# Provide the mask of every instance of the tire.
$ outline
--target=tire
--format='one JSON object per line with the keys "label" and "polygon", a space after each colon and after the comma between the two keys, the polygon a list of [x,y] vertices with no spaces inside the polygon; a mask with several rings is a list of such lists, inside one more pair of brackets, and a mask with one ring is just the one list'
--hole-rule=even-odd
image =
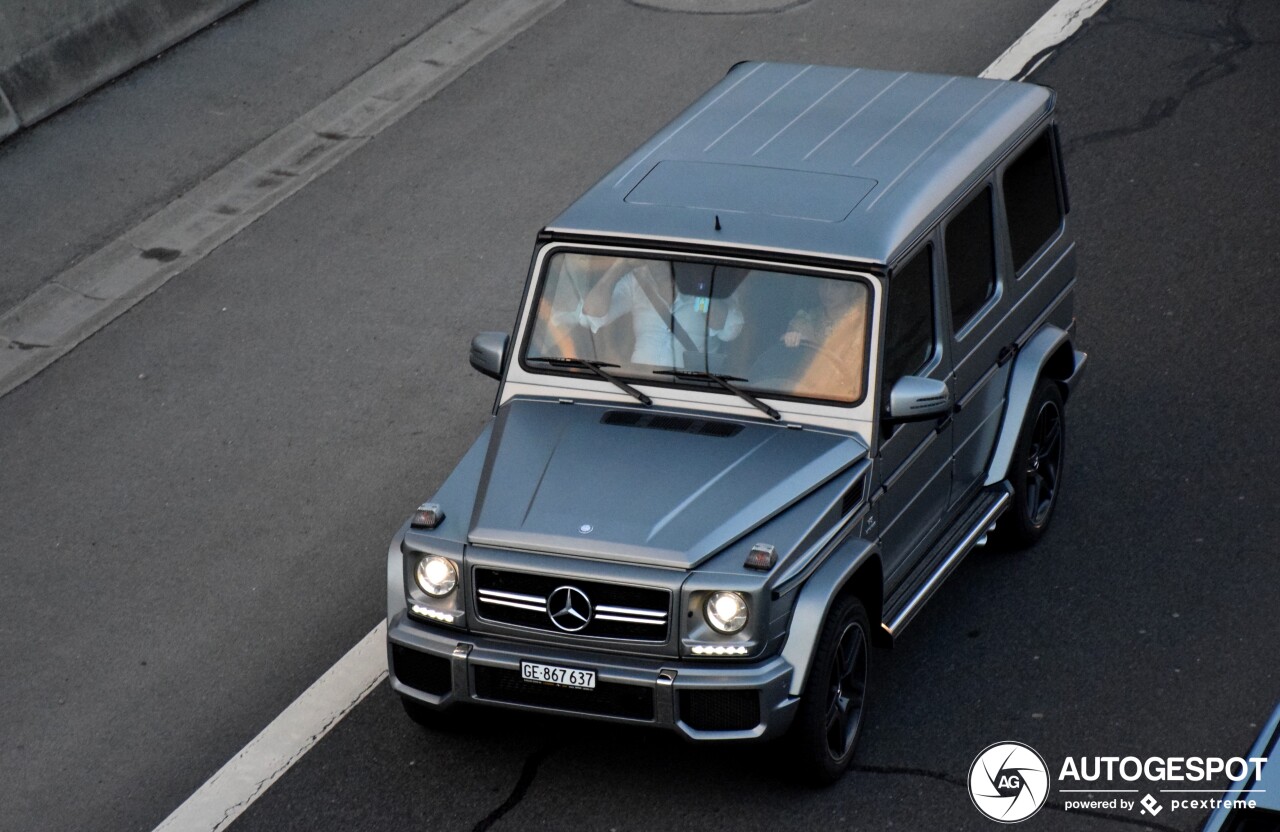
{"label": "tire", "polygon": [[1021,550],[1033,545],[1046,533],[1061,492],[1065,453],[1066,426],[1063,400],[1057,384],[1052,379],[1042,378],[1032,399],[1010,463],[1009,481],[1013,490],[1013,498],[1009,508],[1000,519],[993,537],[1001,547],[1010,550]]}
{"label": "tire", "polygon": [[853,595],[845,595],[836,601],[824,624],[798,709],[786,740],[796,777],[809,785],[822,786],[836,782],[849,766],[855,752],[865,714],[870,670],[871,636],[869,619],[863,604]]}

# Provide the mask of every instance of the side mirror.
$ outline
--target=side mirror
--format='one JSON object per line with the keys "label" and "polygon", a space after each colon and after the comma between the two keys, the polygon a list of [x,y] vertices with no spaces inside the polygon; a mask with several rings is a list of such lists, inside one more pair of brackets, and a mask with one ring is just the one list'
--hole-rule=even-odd
{"label": "side mirror", "polygon": [[930,378],[911,376],[906,376],[899,379],[893,386],[889,395],[888,418],[897,422],[907,422],[924,420],[943,416],[951,413],[952,403],[951,391],[945,382]]}
{"label": "side mirror", "polygon": [[483,374],[495,379],[500,379],[509,337],[507,333],[501,332],[481,332],[472,339],[469,358],[471,366]]}

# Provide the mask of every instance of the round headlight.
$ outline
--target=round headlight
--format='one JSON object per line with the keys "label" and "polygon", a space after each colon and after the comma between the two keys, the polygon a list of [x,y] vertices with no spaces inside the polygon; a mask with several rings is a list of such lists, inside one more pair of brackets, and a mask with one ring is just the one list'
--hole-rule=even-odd
{"label": "round headlight", "polygon": [[748,618],[747,602],[739,592],[721,591],[712,594],[706,601],[704,615],[709,625],[718,632],[728,634],[739,632],[746,625]]}
{"label": "round headlight", "polygon": [[452,592],[457,583],[457,571],[453,562],[447,558],[432,555],[420,560],[415,571],[416,582],[421,589],[428,594],[435,597],[442,597]]}

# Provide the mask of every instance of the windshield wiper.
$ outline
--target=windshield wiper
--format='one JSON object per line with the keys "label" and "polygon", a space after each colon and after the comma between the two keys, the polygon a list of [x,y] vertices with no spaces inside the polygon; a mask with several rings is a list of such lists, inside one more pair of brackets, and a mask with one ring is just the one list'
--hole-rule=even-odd
{"label": "windshield wiper", "polygon": [[647,406],[652,404],[651,398],[619,378],[605,371],[603,367],[616,368],[620,365],[611,363],[574,357],[529,357],[525,361],[536,362],[543,362],[554,366],[577,367],[589,370],[599,377],[613,384]]}
{"label": "windshield wiper", "polygon": [[679,370],[675,368],[655,370],[653,374],[671,375],[678,379],[703,380],[709,380],[742,399],[763,412],[775,421],[780,421],[781,413],[731,382],[741,382],[745,383],[749,380],[744,378],[701,371]]}

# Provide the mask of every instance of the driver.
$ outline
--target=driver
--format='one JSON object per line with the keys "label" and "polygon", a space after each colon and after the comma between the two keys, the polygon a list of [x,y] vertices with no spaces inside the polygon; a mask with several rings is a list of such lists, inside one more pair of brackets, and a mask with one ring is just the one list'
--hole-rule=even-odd
{"label": "driver", "polygon": [[861,332],[866,308],[867,290],[862,284],[844,280],[821,279],[818,290],[820,305],[815,309],[802,309],[796,313],[782,339],[786,347],[795,348],[806,342],[817,348],[843,353],[839,346],[842,340],[847,342],[848,337]]}
{"label": "driver", "polygon": [[824,278],[818,283],[819,305],[815,308],[798,310],[781,339],[785,348],[798,351],[800,347],[810,351],[792,379],[792,394],[851,401],[861,397],[862,359],[867,317],[868,291],[864,285],[852,281]]}

